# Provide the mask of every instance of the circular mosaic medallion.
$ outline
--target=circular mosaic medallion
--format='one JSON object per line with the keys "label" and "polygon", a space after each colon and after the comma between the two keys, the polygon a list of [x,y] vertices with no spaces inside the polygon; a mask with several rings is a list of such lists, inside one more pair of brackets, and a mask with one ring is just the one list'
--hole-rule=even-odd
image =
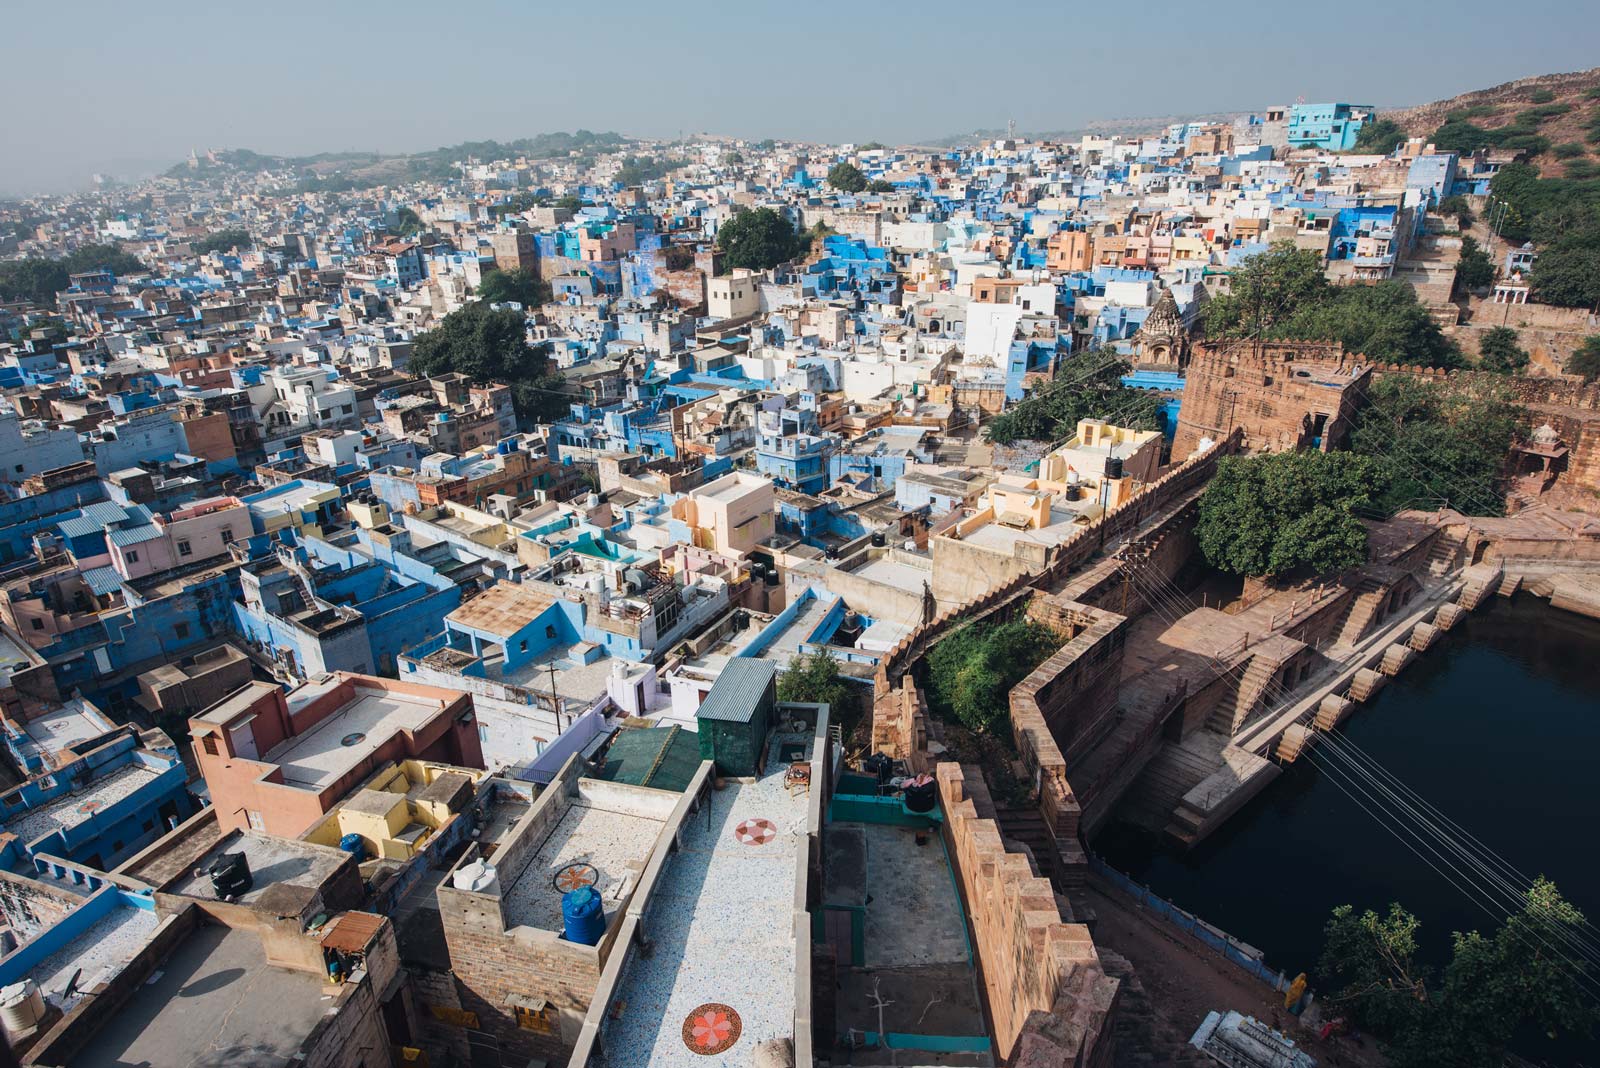
{"label": "circular mosaic medallion", "polygon": [[706,1003],[693,1010],[683,1023],[682,1035],[685,1045],[693,1052],[704,1055],[719,1054],[731,1048],[739,1039],[742,1028],[739,1014],[728,1005],[717,1003]]}
{"label": "circular mosaic medallion", "polygon": [[102,803],[98,800],[89,800],[80,805],[77,811],[86,814],[93,812],[100,808]]}
{"label": "circular mosaic medallion", "polygon": [[776,828],[773,822],[764,818],[758,818],[742,821],[734,830],[734,837],[743,844],[757,846],[766,844],[776,836]]}
{"label": "circular mosaic medallion", "polygon": [[553,885],[558,891],[565,893],[586,887],[593,887],[598,882],[598,871],[593,865],[582,863],[572,863],[556,871],[553,877]]}
{"label": "circular mosaic medallion", "polygon": [[352,747],[364,741],[366,737],[365,733],[357,732],[345,735],[341,740],[341,746],[346,747]]}

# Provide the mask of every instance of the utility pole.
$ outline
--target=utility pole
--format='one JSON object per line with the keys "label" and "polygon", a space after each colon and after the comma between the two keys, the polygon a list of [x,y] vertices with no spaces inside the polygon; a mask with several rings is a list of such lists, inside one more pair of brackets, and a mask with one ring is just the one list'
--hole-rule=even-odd
{"label": "utility pole", "polygon": [[557,695],[556,684],[556,672],[553,660],[546,664],[550,675],[550,694],[553,714],[556,720],[558,732],[565,730],[566,726],[561,720],[561,702]]}

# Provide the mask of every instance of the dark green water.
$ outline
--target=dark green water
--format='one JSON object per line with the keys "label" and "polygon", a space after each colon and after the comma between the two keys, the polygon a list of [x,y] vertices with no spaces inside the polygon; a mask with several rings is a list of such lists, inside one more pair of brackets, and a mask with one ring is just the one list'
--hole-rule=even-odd
{"label": "dark green water", "polygon": [[[1340,728],[1367,754],[1525,874],[1547,876],[1600,929],[1600,637],[1600,622],[1565,613],[1525,594],[1509,602],[1499,598],[1456,627]],[[1314,970],[1326,917],[1340,903],[1381,910],[1398,900],[1419,917],[1424,951],[1434,961],[1446,960],[1452,930],[1493,930],[1499,922],[1421,859],[1341,790],[1338,777],[1303,759],[1292,766],[1216,835],[1188,854],[1165,849],[1154,837],[1124,825],[1109,826],[1093,844],[1102,857],[1170,900],[1262,950],[1270,964],[1289,973]],[[1532,1043],[1523,1053],[1563,1064],[1600,1064],[1600,1043]],[[1424,850],[1423,855],[1464,886],[1465,881]]]}

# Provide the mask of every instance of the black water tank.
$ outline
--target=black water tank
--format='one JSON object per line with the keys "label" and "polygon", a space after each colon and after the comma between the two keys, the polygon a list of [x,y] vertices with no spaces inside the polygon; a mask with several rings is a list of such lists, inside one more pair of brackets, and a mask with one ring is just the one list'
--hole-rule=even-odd
{"label": "black water tank", "polygon": [[249,891],[254,884],[245,853],[240,852],[220,854],[211,864],[208,870],[214,890],[220,898],[228,899],[235,898]]}
{"label": "black water tank", "polygon": [[1123,460],[1118,457],[1108,457],[1105,462],[1104,469],[1104,477],[1109,480],[1120,479],[1123,474]]}
{"label": "black water tank", "polygon": [[884,547],[886,544],[886,536],[882,531],[875,532],[871,536],[871,545],[874,547]]}
{"label": "black water tank", "polygon": [[907,809],[912,812],[919,813],[931,812],[935,806],[936,796],[936,783],[931,779],[924,783],[904,787],[904,802]]}

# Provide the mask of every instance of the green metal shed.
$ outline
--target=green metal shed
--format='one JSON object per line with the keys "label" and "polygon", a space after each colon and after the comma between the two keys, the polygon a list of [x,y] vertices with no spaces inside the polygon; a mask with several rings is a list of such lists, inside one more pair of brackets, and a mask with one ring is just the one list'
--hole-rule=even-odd
{"label": "green metal shed", "polygon": [[775,712],[776,700],[776,665],[770,662],[746,658],[734,658],[724,667],[697,712],[701,760],[714,759],[719,776],[748,777],[758,775],[758,762]]}

